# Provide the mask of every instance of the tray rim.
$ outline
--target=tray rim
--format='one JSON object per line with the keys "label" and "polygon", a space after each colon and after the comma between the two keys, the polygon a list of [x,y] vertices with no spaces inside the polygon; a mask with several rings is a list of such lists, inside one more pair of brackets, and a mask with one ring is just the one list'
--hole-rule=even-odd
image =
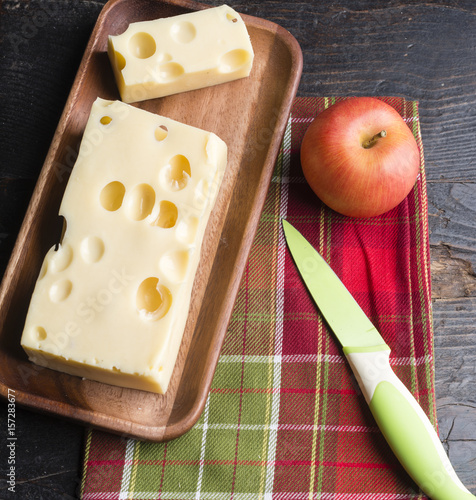
{"label": "tray rim", "polygon": [[[205,407],[206,397],[198,398],[187,415],[171,425],[163,425],[151,426],[118,418],[98,411],[70,405],[56,400],[52,406],[51,399],[37,393],[14,389],[15,393],[15,401],[24,408],[62,418],[78,424],[146,441],[161,442],[177,438],[192,428],[200,417]],[[292,104],[297,92],[303,67],[303,55],[299,44],[294,36],[287,30],[274,22],[246,14],[240,13],[246,24],[274,33],[288,49],[292,59],[290,74],[295,75],[288,80],[276,120],[275,130],[269,143],[260,178],[259,195],[253,199],[253,207],[244,230],[252,241],[256,233],[277,157],[290,113]],[[47,180],[47,174],[52,167],[52,162],[69,119],[74,110],[74,104],[80,92],[88,64],[92,56],[97,33],[100,29],[102,20],[106,18],[115,5],[126,0],[108,0],[101,9],[90,35],[69,93],[49,147],[29,202],[0,286],[0,305],[2,305],[8,292],[7,286],[15,272],[16,267],[22,265],[20,261],[20,249],[27,239],[31,219],[35,214],[35,208],[41,199],[42,188]],[[220,323],[223,331],[214,347],[210,360],[214,368],[206,371],[199,384],[197,394],[208,394],[210,388],[242,277],[251,247],[251,244],[238,249],[233,278],[227,286],[233,298],[226,308],[220,309]],[[160,3],[191,10],[203,10],[214,6],[190,0],[153,0]],[[8,401],[8,393],[12,390],[4,381],[0,366],[0,398]]]}

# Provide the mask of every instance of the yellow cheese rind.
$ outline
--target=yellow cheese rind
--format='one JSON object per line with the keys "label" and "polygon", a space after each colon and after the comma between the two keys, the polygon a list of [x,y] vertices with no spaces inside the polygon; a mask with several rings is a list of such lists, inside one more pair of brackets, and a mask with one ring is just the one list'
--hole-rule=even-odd
{"label": "yellow cheese rind", "polygon": [[250,39],[245,24],[239,14],[226,5],[172,17],[130,24],[125,32],[117,36],[108,36],[108,53],[122,100],[129,103],[155,98],[223,83],[249,76],[252,67],[254,55]]}
{"label": "yellow cheese rind", "polygon": [[50,368],[111,384],[162,393],[166,391],[176,361],[186,322],[204,234],[225,171],[227,151],[225,143],[214,134],[130,106],[121,102],[98,99],[93,105],[81,144],[80,150],[61,204],[60,213],[66,220],[66,229],[61,243],[47,252],[31,299],[21,342],[31,361]]}

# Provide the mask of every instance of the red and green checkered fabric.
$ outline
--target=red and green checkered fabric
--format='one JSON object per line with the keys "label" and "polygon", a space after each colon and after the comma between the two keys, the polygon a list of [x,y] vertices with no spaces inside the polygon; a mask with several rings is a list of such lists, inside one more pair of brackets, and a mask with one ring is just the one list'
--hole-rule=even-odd
{"label": "red and green checkered fabric", "polygon": [[[396,460],[379,431],[361,394],[336,340],[323,323],[294,266],[283,239],[279,220],[286,218],[312,242],[330,264],[379,330],[392,351],[391,365],[436,425],[426,188],[423,153],[420,174],[412,192],[398,207],[381,216],[368,219],[351,219],[335,213],[320,202],[304,181],[299,160],[299,147],[304,133],[315,115],[336,100],[329,98],[296,98],[266,201],[205,409],[197,424],[185,435],[169,443],[153,444],[124,439],[98,431],[88,431],[84,465],[82,499],[213,499],[258,500],[353,499],[379,500],[424,498]],[[417,103],[399,98],[386,98],[402,115],[412,129],[422,152]]]}

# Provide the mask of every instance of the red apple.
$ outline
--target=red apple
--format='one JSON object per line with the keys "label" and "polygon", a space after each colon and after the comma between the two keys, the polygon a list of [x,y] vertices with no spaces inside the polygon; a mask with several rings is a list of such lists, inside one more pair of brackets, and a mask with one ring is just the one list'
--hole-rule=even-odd
{"label": "red apple", "polygon": [[318,115],[311,124],[306,132],[301,145],[301,162],[304,175],[311,188],[324,203],[339,213],[353,217],[372,217],[386,212],[399,204],[408,195],[415,183],[420,167],[420,155],[418,146],[410,129],[400,115],[393,107],[378,99],[367,97],[355,97],[336,103]]}

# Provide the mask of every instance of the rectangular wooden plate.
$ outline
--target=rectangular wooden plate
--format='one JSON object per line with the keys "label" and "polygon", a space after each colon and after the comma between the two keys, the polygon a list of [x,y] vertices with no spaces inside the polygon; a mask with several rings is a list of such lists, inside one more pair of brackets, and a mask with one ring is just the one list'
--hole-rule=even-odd
{"label": "rectangular wooden plate", "polygon": [[294,96],[297,91],[302,69],[302,55],[299,45],[291,34],[274,23],[244,15],[255,53],[253,68],[248,78],[225,84],[139,103],[138,107],[215,133],[227,143],[229,150],[227,172],[205,238],[182,345],[168,391],[163,395],[116,387],[67,375],[31,364],[19,344],[29,302],[43,258],[49,248],[60,240],[62,224],[58,212],[64,190],[76,157],[83,130],[95,98],[120,99],[106,52],[108,34],[121,34],[129,23],[171,16],[202,9],[208,6],[185,0],[110,0],[103,9],[93,31],[35,189],[0,288],[0,394],[7,398],[8,389],[15,390],[16,402],[37,411],[48,412],[80,423],[127,436],[150,441],[164,441],[178,437],[190,429],[203,411],[240,283],[265,199]]}

